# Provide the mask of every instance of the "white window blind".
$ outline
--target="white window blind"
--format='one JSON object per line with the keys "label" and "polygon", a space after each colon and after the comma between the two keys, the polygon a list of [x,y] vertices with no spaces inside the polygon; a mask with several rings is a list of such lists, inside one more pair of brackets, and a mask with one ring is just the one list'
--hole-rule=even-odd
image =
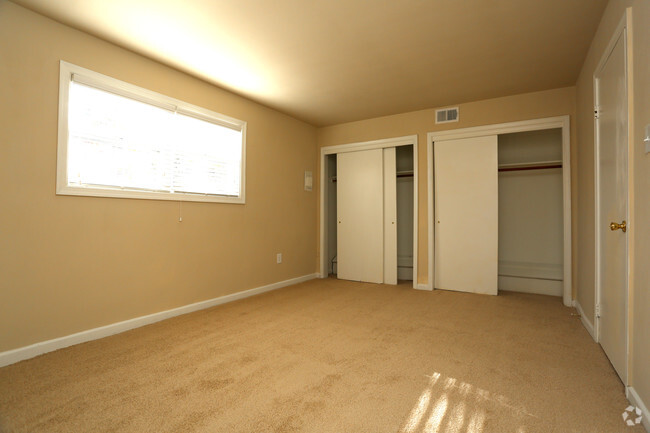
{"label": "white window blind", "polygon": [[[158,100],[152,92],[137,93],[137,88],[111,87],[111,83],[100,80],[95,84],[94,78],[75,73],[69,76],[67,101],[66,188],[74,194],[87,195],[128,196],[128,192],[152,193],[151,197],[136,194],[136,198],[156,198],[175,199],[179,196],[198,195],[216,198],[238,198],[242,196],[244,128],[241,122],[228,118],[213,116],[206,109],[195,113],[187,105],[173,104],[165,96]],[[108,191],[98,195],[96,191]],[[84,194],[83,190],[95,192]]]}

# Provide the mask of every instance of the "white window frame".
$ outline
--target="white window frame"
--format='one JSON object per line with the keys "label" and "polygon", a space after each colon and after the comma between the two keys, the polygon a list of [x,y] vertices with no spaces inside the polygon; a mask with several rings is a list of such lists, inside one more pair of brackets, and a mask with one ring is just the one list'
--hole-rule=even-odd
{"label": "white window frame", "polygon": [[[229,203],[240,204],[245,204],[246,133],[246,122],[197,106],[124,82],[64,61],[60,61],[59,101],[57,168],[56,195],[65,195],[144,199]],[[106,186],[81,187],[68,184],[67,170],[68,126],[68,106],[70,85],[74,74],[77,81],[115,94],[221,125],[233,129],[240,130],[242,134],[242,144],[240,186],[240,193],[237,197],[210,194],[192,193],[172,193],[156,191],[148,191]]]}

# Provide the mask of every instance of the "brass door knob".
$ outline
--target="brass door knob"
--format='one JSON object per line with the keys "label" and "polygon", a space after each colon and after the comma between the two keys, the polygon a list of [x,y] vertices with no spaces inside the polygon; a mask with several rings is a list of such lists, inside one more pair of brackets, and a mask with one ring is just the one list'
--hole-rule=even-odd
{"label": "brass door knob", "polygon": [[614,231],[620,229],[624,232],[626,232],[627,228],[626,226],[626,222],[625,220],[620,223],[620,224],[613,222],[611,222],[609,226],[612,231]]}

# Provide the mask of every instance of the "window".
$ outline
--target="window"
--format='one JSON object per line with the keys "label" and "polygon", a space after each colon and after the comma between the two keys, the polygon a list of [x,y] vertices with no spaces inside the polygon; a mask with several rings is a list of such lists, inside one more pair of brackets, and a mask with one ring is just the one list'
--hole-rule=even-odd
{"label": "window", "polygon": [[244,203],[245,147],[246,122],[241,121],[149,91],[62,61],[60,82],[58,165],[57,172],[57,194],[173,200]]}

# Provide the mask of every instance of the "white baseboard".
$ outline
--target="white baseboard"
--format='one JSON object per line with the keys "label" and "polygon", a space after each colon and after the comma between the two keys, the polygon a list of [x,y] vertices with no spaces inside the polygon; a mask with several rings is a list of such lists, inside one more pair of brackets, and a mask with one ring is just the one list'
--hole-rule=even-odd
{"label": "white baseboard", "polygon": [[408,268],[398,267],[397,270],[397,279],[400,280],[413,280],[413,270],[412,268]]}
{"label": "white baseboard", "polygon": [[416,288],[414,289],[421,290],[432,291],[433,289],[427,284],[423,284],[419,283],[413,287]]}
{"label": "white baseboard", "polygon": [[508,261],[498,260],[498,273],[501,275],[515,276],[523,278],[538,278],[559,280],[563,279],[563,264],[554,264],[534,262]]}
{"label": "white baseboard", "polygon": [[563,281],[546,280],[533,278],[508,276],[498,276],[498,288],[499,290],[546,295],[551,296],[562,296],[564,287],[563,285]]}
{"label": "white baseboard", "polygon": [[595,333],[595,329],[593,325],[586,316],[585,317],[584,311],[581,306],[577,300],[573,300],[573,305],[577,310],[580,315],[580,318],[583,325],[587,330],[595,342],[596,340]]}
{"label": "white baseboard", "polygon": [[642,424],[647,432],[650,432],[650,412],[636,391],[633,387],[626,387],[626,395],[631,404],[641,409],[642,413]]}
{"label": "white baseboard", "polygon": [[204,309],[245,298],[284,287],[317,278],[318,274],[314,273],[235,293],[211,299],[152,314],[131,319],[57,338],[0,353],[0,367],[8,365],[49,352],[77,344],[102,338],[177,316]]}

